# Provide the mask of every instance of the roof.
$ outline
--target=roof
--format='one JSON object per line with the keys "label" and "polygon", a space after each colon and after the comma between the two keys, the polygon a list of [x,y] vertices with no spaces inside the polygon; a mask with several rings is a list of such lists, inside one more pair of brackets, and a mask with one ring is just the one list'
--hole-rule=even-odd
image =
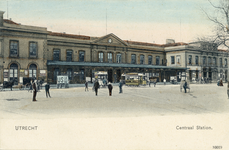
{"label": "roof", "polygon": [[129,44],[135,45],[148,46],[161,46],[163,45],[151,43],[143,42],[134,41],[122,40]]}
{"label": "roof", "polygon": [[218,51],[223,52],[227,52],[228,54],[229,51],[227,50],[222,49],[218,49]]}
{"label": "roof", "polygon": [[5,19],[3,19],[5,23],[12,24],[19,25],[21,24],[16,23],[11,20]]}
{"label": "roof", "polygon": [[164,47],[170,47],[175,46],[188,45],[187,43],[179,42],[177,43],[173,43],[161,45]]}
{"label": "roof", "polygon": [[49,35],[53,36],[57,36],[71,38],[79,39],[84,40],[90,40],[90,36],[79,35],[69,34],[64,33],[50,32]]}
{"label": "roof", "polygon": [[90,62],[74,62],[58,61],[48,61],[47,64],[48,66],[52,65],[57,66],[83,66],[100,67],[110,67],[127,68],[138,68],[155,69],[187,69],[189,68],[181,67],[174,67],[166,66],[152,65],[148,65],[132,64],[128,64],[112,63],[106,63]]}

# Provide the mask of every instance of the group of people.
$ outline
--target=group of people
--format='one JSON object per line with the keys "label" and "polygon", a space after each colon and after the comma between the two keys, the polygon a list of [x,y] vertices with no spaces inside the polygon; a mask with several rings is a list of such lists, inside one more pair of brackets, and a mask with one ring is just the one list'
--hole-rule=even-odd
{"label": "group of people", "polygon": [[[33,92],[33,101],[32,99],[33,102],[37,101],[36,98],[37,93],[39,89],[38,90],[38,86],[36,80],[32,79],[31,82],[31,84]],[[48,96],[51,98],[49,90],[50,89],[50,85],[47,83],[45,86],[46,97],[48,98]]]}
{"label": "group of people", "polygon": [[[93,84],[92,90],[96,91],[95,92],[96,97],[98,94],[98,90],[100,87],[98,80],[95,80],[95,82],[93,82]],[[109,96],[112,96],[112,92],[113,88],[112,84],[109,82],[107,88],[108,86]],[[123,84],[122,80],[120,80],[119,85],[119,93],[123,93],[122,88]],[[86,81],[85,84],[85,91],[88,91],[88,81]]]}

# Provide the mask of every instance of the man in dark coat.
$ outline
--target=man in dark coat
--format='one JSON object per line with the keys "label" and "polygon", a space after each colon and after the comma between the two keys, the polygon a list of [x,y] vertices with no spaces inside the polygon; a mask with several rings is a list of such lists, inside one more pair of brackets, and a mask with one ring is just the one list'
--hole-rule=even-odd
{"label": "man in dark coat", "polygon": [[95,91],[96,96],[97,96],[99,85],[98,81],[96,80],[94,85]]}
{"label": "man in dark coat", "polygon": [[185,91],[186,94],[187,83],[186,80],[183,86],[183,87]]}
{"label": "man in dark coat", "polygon": [[120,80],[119,85],[119,89],[120,89],[119,93],[122,93],[122,87],[123,85],[122,80]]}
{"label": "man in dark coat", "polygon": [[50,86],[48,82],[45,86],[46,97],[48,98],[48,96],[51,98],[49,90],[50,88]]}
{"label": "man in dark coat", "polygon": [[33,101],[37,101],[36,98],[37,90],[37,86],[35,81],[33,80],[35,79],[32,79],[32,83],[33,93]]}
{"label": "man in dark coat", "polygon": [[86,81],[85,84],[85,90],[86,92],[86,88],[88,92],[88,81]]}
{"label": "man in dark coat", "polygon": [[109,96],[113,95],[112,94],[112,91],[113,87],[109,81],[108,86],[109,92]]}

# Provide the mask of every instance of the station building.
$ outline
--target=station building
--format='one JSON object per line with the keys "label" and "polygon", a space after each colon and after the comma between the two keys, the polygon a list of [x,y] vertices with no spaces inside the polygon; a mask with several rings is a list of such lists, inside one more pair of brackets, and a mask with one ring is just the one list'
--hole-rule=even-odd
{"label": "station building", "polygon": [[[23,79],[35,77],[37,79],[43,79],[51,83],[56,83],[57,75],[66,75],[70,78],[70,83],[84,83],[86,79],[93,79],[95,72],[102,71],[107,72],[109,82],[119,82],[122,75],[127,73],[136,72],[145,74],[149,77],[154,77],[161,81],[165,79],[170,82],[170,76],[176,76],[180,81],[182,72],[186,72],[188,67],[191,76],[196,69],[193,65],[187,65],[187,57],[192,54],[197,52],[200,58],[204,55],[208,56],[212,54],[216,55],[220,64],[221,60],[218,56],[221,55],[219,51],[212,53],[203,51],[201,47],[194,51],[195,48],[191,48],[193,44],[169,42],[163,45],[134,41],[123,40],[113,33],[100,37],[96,37],[52,32],[43,27],[28,26],[13,22],[12,20],[3,19],[4,12],[0,11],[0,82],[7,81],[14,79],[19,83],[23,83]],[[198,73],[202,71],[204,76],[207,71],[209,72],[205,75],[210,77],[209,68],[206,72],[203,66]],[[227,78],[226,72],[228,69],[224,67],[222,77]],[[173,64],[171,61],[179,59],[180,57],[180,64]],[[227,56],[225,51],[222,53],[222,61],[225,60]],[[195,55],[191,57],[194,59]]]}
{"label": "station building", "polygon": [[181,45],[172,47],[166,47],[165,49],[167,62],[167,66],[181,67],[185,67],[189,69],[186,70],[186,75],[189,80],[193,82],[199,81],[199,80],[203,79],[208,79],[214,82],[221,79],[224,81],[228,81],[228,51],[218,49],[218,47],[215,43],[203,42],[194,42],[185,45]]}

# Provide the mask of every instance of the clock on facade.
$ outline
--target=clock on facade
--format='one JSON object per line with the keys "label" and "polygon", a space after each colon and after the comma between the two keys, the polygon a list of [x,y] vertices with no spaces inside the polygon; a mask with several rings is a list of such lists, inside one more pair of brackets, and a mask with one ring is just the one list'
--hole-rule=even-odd
{"label": "clock on facade", "polygon": [[108,39],[108,43],[112,43],[112,39],[110,39],[112,38]]}

